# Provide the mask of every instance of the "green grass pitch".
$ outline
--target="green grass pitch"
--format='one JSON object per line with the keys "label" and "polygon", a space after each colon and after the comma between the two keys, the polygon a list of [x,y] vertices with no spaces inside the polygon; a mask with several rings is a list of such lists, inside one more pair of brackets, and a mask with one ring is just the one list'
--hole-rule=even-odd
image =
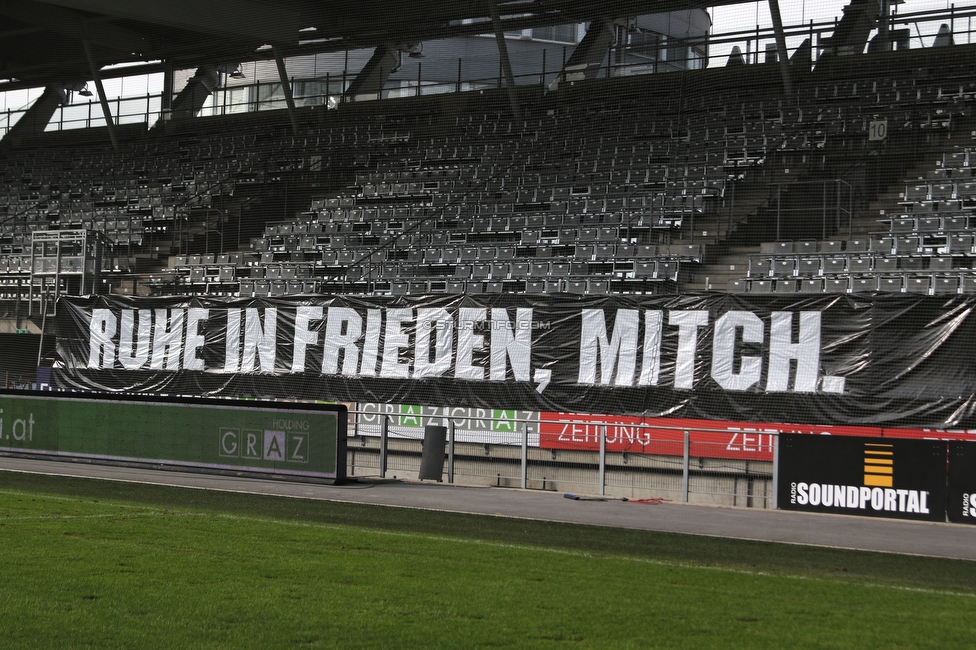
{"label": "green grass pitch", "polygon": [[708,647],[873,647],[972,647],[976,637],[976,563],[402,509],[0,472],[0,648],[227,648]]}

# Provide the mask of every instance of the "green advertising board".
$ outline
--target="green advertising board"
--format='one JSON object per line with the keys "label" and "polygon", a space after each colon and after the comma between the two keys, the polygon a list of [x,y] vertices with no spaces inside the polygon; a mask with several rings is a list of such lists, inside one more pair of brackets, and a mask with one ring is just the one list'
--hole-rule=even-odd
{"label": "green advertising board", "polygon": [[95,395],[82,396],[30,391],[1,391],[0,396],[0,452],[89,459],[95,461],[161,464],[205,469],[339,480],[346,478],[346,407],[339,405],[238,401],[217,399]]}

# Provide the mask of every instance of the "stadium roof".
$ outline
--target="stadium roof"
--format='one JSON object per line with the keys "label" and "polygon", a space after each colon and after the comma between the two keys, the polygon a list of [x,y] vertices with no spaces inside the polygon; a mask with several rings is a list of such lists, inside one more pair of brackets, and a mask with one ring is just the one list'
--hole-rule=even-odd
{"label": "stadium roof", "polygon": [[[275,46],[285,56],[368,47],[384,43],[405,43],[492,31],[489,0],[325,0],[102,0],[6,0],[0,3],[0,90],[31,86],[70,84],[91,78],[84,46],[86,40],[99,67],[138,63],[165,62],[181,69],[207,64],[233,63],[271,57],[270,46]],[[736,3],[743,0],[498,0],[499,14],[505,31],[534,27],[693,9]]]}

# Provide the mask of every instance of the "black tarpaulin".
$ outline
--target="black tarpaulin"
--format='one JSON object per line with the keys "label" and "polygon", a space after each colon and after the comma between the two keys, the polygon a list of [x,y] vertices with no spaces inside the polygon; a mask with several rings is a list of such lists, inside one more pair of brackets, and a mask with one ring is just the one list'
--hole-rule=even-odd
{"label": "black tarpaulin", "polygon": [[785,297],[702,294],[671,296],[424,296],[396,297],[304,296],[226,300],[179,297],[146,298],[103,296],[62,299],[58,310],[60,363],[53,380],[61,387],[91,390],[401,403],[757,421],[940,427],[972,427],[976,374],[970,361],[976,339],[972,297],[931,297],[910,295]]}

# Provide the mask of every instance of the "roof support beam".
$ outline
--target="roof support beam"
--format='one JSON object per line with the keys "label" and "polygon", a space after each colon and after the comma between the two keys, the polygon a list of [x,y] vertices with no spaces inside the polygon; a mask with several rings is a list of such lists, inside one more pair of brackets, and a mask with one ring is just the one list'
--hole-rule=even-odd
{"label": "roof support beam", "polygon": [[517,120],[521,120],[521,113],[519,104],[517,91],[509,57],[503,29],[502,28],[497,4],[497,0],[490,0],[490,6],[491,18],[495,35],[500,58],[500,62],[505,76],[509,99],[513,116]]}
{"label": "roof support beam", "polygon": [[603,20],[594,20],[590,24],[586,34],[565,64],[561,73],[549,88],[553,90],[557,90],[561,82],[595,78],[613,42],[615,32],[611,22]]}
{"label": "roof support beam", "polygon": [[42,133],[59,107],[66,101],[66,90],[59,88],[48,86],[44,92],[22,116],[8,131],[4,138],[12,141],[19,136]]}
{"label": "roof support beam", "polygon": [[778,55],[778,62],[783,82],[784,91],[786,95],[792,95],[792,84],[789,58],[786,43],[783,25],[778,0],[768,0],[774,31]]}
{"label": "roof support beam", "polygon": [[345,92],[345,96],[354,100],[358,95],[371,95],[375,97],[381,92],[386,81],[392,72],[400,68],[400,54],[398,48],[389,44],[385,44],[376,47],[373,55],[353,81],[349,85]]}
{"label": "roof support beam", "polygon": [[172,114],[175,119],[184,118],[192,118],[199,112],[208,98],[219,83],[219,73],[214,66],[203,66],[198,69],[173,101],[172,106]]}
{"label": "roof support beam", "polygon": [[113,148],[117,153],[120,152],[120,147],[114,121],[110,109],[104,89],[100,74],[99,67],[96,62],[89,41],[82,41],[91,72],[97,91],[103,114]]}
{"label": "roof support beam", "polygon": [[829,67],[830,61],[834,56],[846,56],[862,54],[870,33],[877,25],[879,5],[877,0],[852,0],[849,4],[843,8],[843,16],[830,36],[824,44],[824,49],[818,60],[817,67]]}
{"label": "roof support beam", "polygon": [[281,84],[284,94],[293,134],[297,134],[299,130],[294,99],[290,82],[283,59],[280,52],[277,47],[273,47],[273,52]]}

